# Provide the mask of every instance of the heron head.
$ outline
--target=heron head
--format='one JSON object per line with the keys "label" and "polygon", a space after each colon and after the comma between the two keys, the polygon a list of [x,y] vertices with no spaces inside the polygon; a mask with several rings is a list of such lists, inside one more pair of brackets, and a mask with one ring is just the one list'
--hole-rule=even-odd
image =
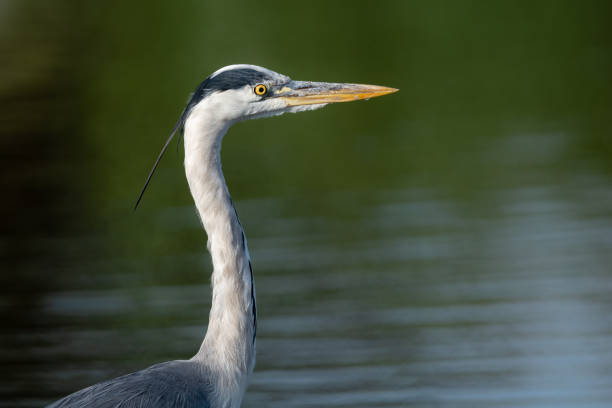
{"label": "heron head", "polygon": [[265,68],[253,65],[239,64],[221,68],[201,83],[191,98],[185,111],[183,120],[186,121],[190,114],[202,108],[214,113],[216,119],[230,122],[278,115],[288,112],[295,112],[318,109],[330,103],[345,102],[376,97],[396,92],[397,89],[371,85],[298,81]]}
{"label": "heron head", "polygon": [[227,129],[232,123],[243,120],[279,115],[284,113],[318,109],[330,103],[345,102],[376,97],[396,92],[397,89],[380,86],[358,84],[297,81],[283,75],[259,66],[244,64],[226,66],[216,71],[202,82],[193,94],[157,158],[145,182],[135,206],[137,207],[161,158],[176,132],[181,131],[190,118],[198,118],[203,120],[210,126]]}

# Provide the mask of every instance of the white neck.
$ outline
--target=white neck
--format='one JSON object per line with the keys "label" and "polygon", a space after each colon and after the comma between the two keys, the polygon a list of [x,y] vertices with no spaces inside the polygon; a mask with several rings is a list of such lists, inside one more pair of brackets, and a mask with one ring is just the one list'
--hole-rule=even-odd
{"label": "white neck", "polygon": [[212,289],[212,301],[207,332],[200,349],[193,359],[202,362],[210,373],[220,407],[239,407],[255,362],[255,342],[256,320],[255,292],[246,240],[228,191],[221,168],[220,151],[223,137],[231,123],[215,118],[215,110],[202,102],[194,108],[185,124],[184,131],[186,177],[200,217],[208,236],[208,248],[212,256],[213,270],[211,281]]}

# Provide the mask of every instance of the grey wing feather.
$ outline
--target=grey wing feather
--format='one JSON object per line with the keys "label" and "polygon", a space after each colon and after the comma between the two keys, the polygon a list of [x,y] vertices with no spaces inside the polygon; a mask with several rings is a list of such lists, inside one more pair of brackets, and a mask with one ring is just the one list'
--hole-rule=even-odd
{"label": "grey wing feather", "polygon": [[164,408],[210,408],[210,398],[211,388],[203,368],[198,362],[187,361],[172,361],[155,365],[146,369],[91,386],[69,395],[51,404],[46,408],[143,408],[147,407]]}

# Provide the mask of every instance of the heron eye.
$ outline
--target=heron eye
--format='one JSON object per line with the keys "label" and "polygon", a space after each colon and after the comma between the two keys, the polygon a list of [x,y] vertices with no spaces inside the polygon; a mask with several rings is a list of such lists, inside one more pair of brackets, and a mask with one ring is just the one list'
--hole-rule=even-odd
{"label": "heron eye", "polygon": [[267,91],[267,87],[266,86],[262,84],[259,84],[255,86],[254,91],[257,95],[261,96],[265,95]]}

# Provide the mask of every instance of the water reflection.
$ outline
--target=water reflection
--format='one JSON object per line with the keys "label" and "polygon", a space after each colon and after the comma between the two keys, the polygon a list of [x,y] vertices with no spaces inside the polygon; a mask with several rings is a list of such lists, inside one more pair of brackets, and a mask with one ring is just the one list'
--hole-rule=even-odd
{"label": "water reflection", "polygon": [[[292,200],[274,199],[239,201],[238,206],[251,236],[261,314],[258,365],[244,406],[467,406],[604,406],[611,397],[609,375],[612,369],[612,318],[610,298],[612,279],[608,269],[612,253],[591,243],[604,244],[612,218],[583,216],[599,207],[545,187],[498,191],[504,215],[490,219],[462,214],[453,203],[430,197],[423,191],[387,191],[373,201],[366,198],[350,220],[337,218],[277,217],[272,208],[287,208]],[[19,335],[25,344],[44,336],[47,346],[24,349],[32,359],[52,364],[59,356],[67,362],[41,375],[43,389],[67,391],[162,359],[186,357],[195,350],[202,335],[209,301],[207,285],[193,284],[51,292],[40,305],[49,320],[73,322],[60,328],[54,326]],[[346,206],[359,201],[360,193],[320,197]],[[191,207],[162,210],[158,217],[168,217],[168,211],[192,218]],[[603,186],[591,183],[585,194],[605,193]],[[198,229],[197,221],[168,227],[172,229]],[[195,254],[185,253],[176,257],[193,258]]]}

